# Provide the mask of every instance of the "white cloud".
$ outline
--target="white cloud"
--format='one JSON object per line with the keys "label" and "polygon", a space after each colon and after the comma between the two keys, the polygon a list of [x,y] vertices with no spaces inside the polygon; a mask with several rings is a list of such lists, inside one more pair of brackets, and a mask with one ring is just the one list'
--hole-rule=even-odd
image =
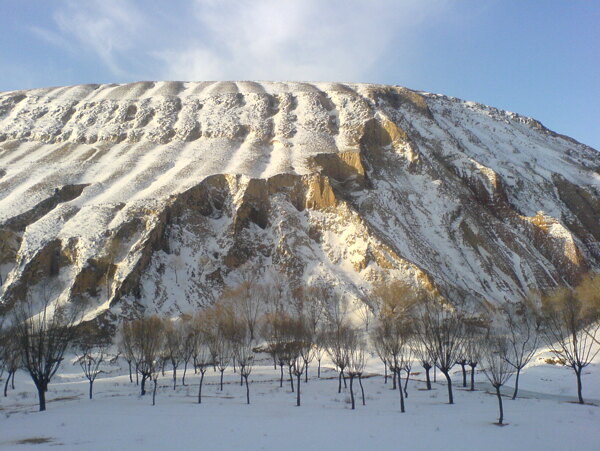
{"label": "white cloud", "polygon": [[[383,0],[377,1],[343,0],[198,0],[176,4],[110,0],[63,3],[55,15],[58,32],[75,40],[82,49],[93,52],[115,76],[135,75],[140,77],[185,80],[241,79],[279,80],[323,80],[360,81],[366,78],[391,50],[398,55],[416,45],[415,36],[426,21],[443,13],[447,0],[430,0],[425,8],[420,0]],[[130,61],[136,61],[135,70]]]}

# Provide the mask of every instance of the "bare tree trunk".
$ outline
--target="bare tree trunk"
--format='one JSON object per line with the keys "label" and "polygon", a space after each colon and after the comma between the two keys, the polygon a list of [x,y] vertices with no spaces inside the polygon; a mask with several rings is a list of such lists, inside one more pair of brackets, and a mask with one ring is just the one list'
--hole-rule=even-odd
{"label": "bare tree trunk", "polygon": [[427,364],[428,365],[423,365],[424,368],[426,372],[426,384],[427,390],[431,390],[432,389],[430,377],[430,372],[431,366]]}
{"label": "bare tree trunk", "polygon": [[220,370],[220,391],[223,391],[223,377],[224,369],[222,370]]}
{"label": "bare tree trunk", "polygon": [[91,401],[93,394],[93,380],[90,380],[89,383],[89,398]]}
{"label": "bare tree trunk", "polygon": [[201,404],[202,387],[205,370],[199,370],[201,371],[201,375],[200,379],[198,395],[198,403]]}
{"label": "bare tree trunk", "polygon": [[437,377],[437,366],[434,365],[433,370],[434,368],[434,376],[433,381],[435,384]]}
{"label": "bare tree trunk", "polygon": [[292,373],[291,366],[288,367],[290,380],[291,387],[291,391],[294,392],[294,382]]}
{"label": "bare tree trunk", "polygon": [[139,385],[139,377],[138,366],[136,363],[135,368],[136,382],[136,386]]}
{"label": "bare tree trunk", "polygon": [[516,399],[518,392],[518,388],[520,372],[521,368],[517,368],[517,370],[515,380],[515,387],[512,398],[510,399],[514,400]]}
{"label": "bare tree trunk", "polygon": [[440,369],[446,378],[447,382],[448,394],[449,400],[449,404],[454,404],[453,400],[452,385],[451,376],[450,378],[449,370],[444,370]]}
{"label": "bare tree trunk", "polygon": [[581,376],[582,368],[580,367],[574,367],[577,379],[577,385],[578,399],[580,404],[584,404],[584,400],[582,396],[582,385]]}
{"label": "bare tree trunk", "polygon": [[[400,386],[398,390],[400,394],[400,398],[401,412],[403,413],[405,412],[404,395],[404,393],[401,387]],[[398,370],[397,375],[397,377],[400,381],[400,373]],[[393,372],[396,373],[396,371]]]}
{"label": "bare tree trunk", "polygon": [[141,396],[144,396],[146,394],[145,385],[147,377],[146,375],[142,375],[141,388]]}
{"label": "bare tree trunk", "polygon": [[283,386],[283,380],[284,376],[283,369],[283,364],[280,364],[280,388],[284,387]]}
{"label": "bare tree trunk", "polygon": [[304,360],[305,366],[305,383],[309,382],[308,381],[308,374],[309,362],[306,360]]}
{"label": "bare tree trunk", "polygon": [[250,404],[249,388],[248,379],[248,375],[244,376],[246,386],[247,404]]}
{"label": "bare tree trunk", "polygon": [[465,363],[462,361],[458,363],[461,365],[463,380],[463,387],[466,388],[467,386],[467,380],[466,367],[466,363]]}
{"label": "bare tree trunk", "polygon": [[153,391],[152,405],[154,406],[155,404],[155,400],[157,388],[157,380],[155,379],[153,380],[154,384]]}
{"label": "bare tree trunk", "polygon": [[342,372],[340,371],[338,378],[338,393],[341,393],[341,386]]}
{"label": "bare tree trunk", "polygon": [[353,374],[350,374],[350,392],[351,396],[352,410],[355,410],[355,402],[353,390],[353,382],[354,378]]}
{"label": "bare tree trunk", "polygon": [[12,375],[12,371],[8,371],[8,374],[5,382],[4,391],[4,397],[7,397],[7,391],[10,380]]}
{"label": "bare tree trunk", "polygon": [[128,361],[128,365],[129,373],[130,383],[133,383],[132,374],[132,372],[131,361]]}
{"label": "bare tree trunk", "polygon": [[320,378],[321,368],[321,359],[318,359],[318,378]]}
{"label": "bare tree trunk", "polygon": [[397,382],[396,384],[397,376],[396,371],[393,371],[393,381],[392,390],[395,390],[397,387]]}
{"label": "bare tree trunk", "polygon": [[186,386],[185,382],[185,378],[187,370],[187,362],[188,361],[184,362],[184,369],[182,379],[182,385],[185,386]]}
{"label": "bare tree trunk", "polygon": [[341,372],[343,383],[344,381],[344,388],[347,389],[348,387],[346,381],[346,376],[343,370]]}
{"label": "bare tree trunk", "polygon": [[407,399],[408,397],[407,386],[409,381],[410,373],[408,370],[407,373],[404,386],[404,394]]}
{"label": "bare tree trunk", "polygon": [[301,373],[298,373],[297,376],[297,406],[299,406],[301,405],[300,392],[301,391],[300,387],[301,377]]}
{"label": "bare tree trunk", "polygon": [[[470,391],[474,391],[475,390],[474,386],[475,382],[475,369],[476,365],[470,365],[471,367],[471,375],[470,373],[471,380],[471,384]],[[517,379],[518,381],[518,377],[517,375]],[[516,396],[516,392],[515,390],[515,394]]]}
{"label": "bare tree trunk", "polygon": [[175,391],[176,387],[176,368],[177,367],[173,366],[173,388]]}
{"label": "bare tree trunk", "polygon": [[384,361],[384,384],[387,384],[388,378],[387,366],[387,362]]}
{"label": "bare tree trunk", "polygon": [[37,387],[39,402],[39,411],[45,411],[46,409],[46,403],[45,394],[46,392],[45,387],[41,386],[43,385],[38,385]]}
{"label": "bare tree trunk", "polygon": [[498,422],[498,424],[502,425],[503,423],[503,408],[500,390],[500,386],[498,385],[494,388],[496,388],[496,394],[498,399],[499,405],[500,416]]}
{"label": "bare tree trunk", "polygon": [[364,406],[366,405],[365,401],[365,397],[363,385],[362,384],[361,375],[358,376],[359,384],[361,389],[362,399],[362,405]]}

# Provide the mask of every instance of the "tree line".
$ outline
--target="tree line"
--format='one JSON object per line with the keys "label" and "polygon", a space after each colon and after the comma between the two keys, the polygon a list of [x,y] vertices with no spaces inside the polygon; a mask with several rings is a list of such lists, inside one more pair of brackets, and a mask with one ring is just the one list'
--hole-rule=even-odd
{"label": "tree line", "polygon": [[382,363],[385,384],[390,379],[399,396],[400,411],[405,413],[409,381],[415,363],[424,369],[426,389],[431,390],[431,372],[440,372],[445,379],[449,404],[454,404],[452,370],[459,365],[462,375],[461,385],[475,391],[475,374],[479,369],[487,377],[497,396],[500,425],[504,419],[501,388],[513,375],[515,379],[512,400],[518,396],[520,374],[542,344],[548,345],[558,362],[573,368],[577,385],[578,401],[583,404],[582,371],[598,353],[597,333],[600,326],[599,275],[586,276],[576,288],[562,287],[515,302],[493,307],[487,315],[470,315],[437,293],[425,292],[398,281],[377,285],[358,309],[351,309],[347,298],[327,286],[303,287],[291,290],[282,283],[259,283],[259,273],[245,272],[235,285],[225,289],[219,300],[195,313],[174,318],[148,316],[123,321],[114,337],[87,332],[81,326],[84,303],[56,304],[45,293],[30,298],[15,310],[0,339],[0,373],[5,372],[4,396],[19,368],[29,374],[37,389],[40,411],[46,408],[45,395],[52,377],[56,374],[68,350],[76,353],[75,361],[89,382],[89,397],[93,398],[93,385],[107,363],[119,357],[127,363],[130,383],[139,385],[140,395],[146,395],[152,383],[152,405],[156,402],[157,383],[168,367],[172,372],[172,386],[176,390],[179,375],[184,386],[190,369],[199,377],[197,402],[201,404],[204,375],[209,368],[220,373],[219,389],[223,391],[223,375],[231,367],[245,387],[247,404],[251,401],[249,380],[258,354],[267,355],[278,377],[279,386],[289,384],[297,406],[301,405],[301,382],[308,383],[310,369],[320,379],[322,360],[327,356],[337,372],[337,392],[350,388],[351,409],[356,409],[356,399],[365,406],[364,378],[367,357],[376,355]]}

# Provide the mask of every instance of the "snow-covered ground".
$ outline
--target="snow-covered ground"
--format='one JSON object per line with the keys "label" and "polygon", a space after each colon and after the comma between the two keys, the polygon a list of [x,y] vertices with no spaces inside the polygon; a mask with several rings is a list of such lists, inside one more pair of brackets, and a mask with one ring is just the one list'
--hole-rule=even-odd
{"label": "snow-covered ground", "polygon": [[[544,363],[545,354],[540,354],[525,371],[520,382],[523,397],[514,401],[504,399],[506,427],[495,426],[498,415],[497,398],[491,394],[483,374],[477,374],[477,391],[471,392],[460,387],[461,377],[458,370],[454,375],[455,405],[448,405],[446,387],[439,378],[432,391],[426,391],[422,372],[410,383],[405,413],[400,413],[398,391],[391,391],[391,381],[384,385],[381,366],[375,358],[369,362],[369,372],[378,374],[363,380],[367,405],[362,407],[359,396],[355,412],[351,410],[349,389],[337,394],[337,374],[326,365],[320,380],[316,378],[316,365],[311,366],[309,383],[301,383],[302,406],[296,407],[296,399],[287,381],[279,388],[278,374],[266,358],[255,367],[250,379],[251,405],[246,405],[245,388],[239,386],[239,376],[229,369],[225,374],[224,392],[219,391],[218,374],[210,370],[206,373],[202,404],[197,404],[198,376],[188,371],[186,385],[173,390],[170,371],[160,379],[155,407],[151,405],[151,394],[140,398],[138,387],[130,383],[125,366],[108,367],[96,382],[94,400],[87,399],[87,381],[75,366],[66,363],[49,387],[47,412],[37,412],[36,393],[27,375],[21,372],[17,374],[15,391],[9,389],[8,398],[0,398],[0,449],[129,450],[199,449],[216,450],[365,450],[369,449],[454,450],[598,450],[598,426],[600,418],[600,358],[584,371],[583,381],[585,405],[576,404],[575,377],[571,369]],[[422,371],[415,363],[413,373]]]}

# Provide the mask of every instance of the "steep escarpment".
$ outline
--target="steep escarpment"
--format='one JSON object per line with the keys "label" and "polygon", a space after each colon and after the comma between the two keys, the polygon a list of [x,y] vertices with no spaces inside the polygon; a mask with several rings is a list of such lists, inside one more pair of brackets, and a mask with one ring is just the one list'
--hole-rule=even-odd
{"label": "steep escarpment", "polygon": [[179,313],[210,303],[248,264],[264,268],[268,277],[282,277],[291,286],[326,282],[356,300],[364,298],[375,282],[395,278],[445,293],[468,309],[482,309],[486,304],[525,296],[528,291],[576,281],[585,272],[600,266],[600,159],[597,151],[545,129],[538,121],[470,102],[391,86],[325,83],[185,82],[144,82],[122,85],[90,85],[0,93],[0,291],[3,306],[8,309],[41,284],[51,284],[53,299],[64,300],[84,298],[91,302],[87,317],[128,315],[145,310]]}

